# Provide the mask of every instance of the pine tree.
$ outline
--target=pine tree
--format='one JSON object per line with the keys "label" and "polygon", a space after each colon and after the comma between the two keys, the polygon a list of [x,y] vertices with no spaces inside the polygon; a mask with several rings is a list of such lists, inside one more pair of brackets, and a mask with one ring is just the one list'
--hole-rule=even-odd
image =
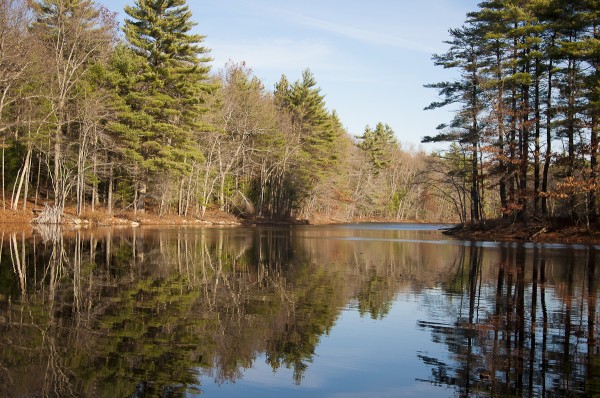
{"label": "pine tree", "polygon": [[462,107],[457,113],[449,126],[442,125],[437,128],[442,131],[434,137],[424,137],[423,142],[440,142],[445,141],[456,142],[467,146],[471,154],[471,221],[480,221],[482,217],[482,202],[481,198],[482,182],[479,162],[482,125],[481,114],[484,108],[482,82],[482,49],[480,31],[473,27],[464,27],[460,29],[450,29],[452,40],[447,43],[452,46],[447,53],[440,55],[434,55],[434,60],[437,65],[447,68],[459,68],[462,77],[456,81],[425,85],[430,88],[437,88],[443,100],[429,105],[426,109],[435,109],[451,104],[460,103]]}
{"label": "pine tree", "polygon": [[[588,102],[587,111],[590,122],[590,160],[589,175],[590,185],[597,186],[598,182],[598,155],[600,124],[600,90],[597,89],[600,82],[600,2],[597,0],[588,0],[583,2],[583,17],[586,22],[587,31],[582,41],[582,57],[592,66],[592,70],[586,81]],[[597,189],[591,188],[588,197],[588,219],[591,221],[598,221],[597,196]]]}
{"label": "pine tree", "polygon": [[284,74],[275,87],[274,100],[279,110],[289,115],[296,140],[298,150],[295,150],[294,161],[296,165],[293,176],[286,183],[291,196],[291,201],[295,206],[313,195],[315,188],[331,177],[338,171],[339,159],[344,147],[344,138],[346,134],[336,113],[327,111],[324,98],[310,69],[303,70],[302,78],[291,84]]}
{"label": "pine tree", "polygon": [[131,149],[139,154],[142,160],[139,164],[139,197],[137,202],[140,210],[144,210],[144,197],[149,177],[161,173],[180,175],[189,172],[189,160],[202,158],[197,143],[197,134],[206,129],[201,117],[205,109],[203,98],[215,88],[208,81],[209,65],[208,50],[201,45],[205,37],[190,32],[195,24],[191,20],[191,13],[184,0],[137,0],[134,6],[124,7],[129,18],[125,22],[125,37],[134,54],[138,58],[139,70],[133,72],[136,78],[122,93],[130,110],[121,120],[128,128],[135,131],[139,145]]}
{"label": "pine tree", "polygon": [[[303,185],[308,192],[327,170],[331,160],[330,153],[335,139],[330,116],[325,107],[324,97],[317,86],[316,79],[309,69],[305,69],[301,79],[286,87],[282,80],[274,96],[288,106],[294,128],[299,132],[301,148],[300,154],[301,169],[304,177]],[[287,94],[287,99],[283,94]]]}
{"label": "pine tree", "polygon": [[366,127],[363,135],[358,137],[361,141],[358,145],[367,155],[376,173],[390,165],[391,159],[390,152],[393,147],[397,145],[394,132],[390,126],[379,122],[374,129],[368,126]]}
{"label": "pine tree", "polygon": [[274,101],[276,106],[281,110],[285,111],[289,111],[290,107],[291,91],[291,85],[285,74],[280,77],[280,81],[275,84],[274,97]]}

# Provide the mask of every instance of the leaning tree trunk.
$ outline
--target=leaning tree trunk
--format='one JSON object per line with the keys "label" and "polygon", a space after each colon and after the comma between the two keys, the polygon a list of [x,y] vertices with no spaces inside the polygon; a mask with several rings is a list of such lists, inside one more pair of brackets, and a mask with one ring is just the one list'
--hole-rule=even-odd
{"label": "leaning tree trunk", "polygon": [[[25,179],[28,174],[28,167],[29,167],[32,150],[33,149],[29,148],[26,155],[21,172],[18,175],[18,186],[15,193],[13,194],[11,206],[12,210],[17,210],[18,204],[19,199],[21,192]],[[26,198],[23,199],[26,201]],[[17,182],[14,183],[17,184]]]}
{"label": "leaning tree trunk", "polygon": [[31,173],[32,157],[31,153],[32,151],[33,150],[29,149],[28,163],[27,170],[26,170],[24,182],[25,182],[24,186],[23,201],[23,210],[26,210],[27,206],[27,201],[29,190],[29,186]]}

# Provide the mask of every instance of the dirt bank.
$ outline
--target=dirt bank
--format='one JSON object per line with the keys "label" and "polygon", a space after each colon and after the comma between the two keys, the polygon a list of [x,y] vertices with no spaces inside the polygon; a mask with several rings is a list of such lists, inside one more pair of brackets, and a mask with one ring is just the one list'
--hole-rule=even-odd
{"label": "dirt bank", "polygon": [[[103,209],[97,210],[93,212],[87,211],[78,217],[74,208],[66,208],[64,214],[64,224],[88,226],[133,225],[133,226],[142,225],[241,225],[243,221],[228,213],[215,210],[207,211],[203,217],[196,217],[192,216],[186,217],[168,214],[164,215],[158,215],[150,213],[143,214],[123,211],[110,215]],[[7,205],[5,208],[0,208],[0,224],[30,224],[32,221],[42,209],[41,207],[35,208],[31,205],[25,210],[10,210]]]}
{"label": "dirt bank", "polygon": [[512,223],[497,221],[491,221],[484,225],[460,225],[445,232],[449,235],[461,239],[474,240],[497,241],[513,241],[547,243],[593,244],[600,244],[600,230],[597,226],[573,225],[567,222],[561,221],[544,222]]}
{"label": "dirt bank", "polygon": [[[217,210],[207,210],[203,217],[191,216],[180,216],[172,214],[158,215],[151,212],[142,214],[131,211],[120,211],[110,216],[104,209],[99,209],[93,212],[87,211],[77,217],[75,208],[69,207],[65,209],[63,220],[65,224],[89,226],[161,225],[248,225],[261,224],[274,225],[307,224],[317,225],[368,222],[393,222],[397,220],[375,219],[342,219],[320,214],[315,214],[308,220],[298,220],[294,219],[279,221],[274,221],[258,217],[252,218],[239,218],[229,213]],[[0,224],[30,224],[33,219],[44,209],[40,206],[34,207],[33,203],[28,203],[27,209],[10,210],[8,202],[4,207],[0,207]],[[2,227],[6,230],[6,225]]]}

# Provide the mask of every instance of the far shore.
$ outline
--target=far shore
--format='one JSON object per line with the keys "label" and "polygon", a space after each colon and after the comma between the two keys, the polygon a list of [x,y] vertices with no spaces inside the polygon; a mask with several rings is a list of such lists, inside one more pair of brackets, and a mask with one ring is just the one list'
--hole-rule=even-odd
{"label": "far shore", "polygon": [[[87,227],[118,226],[163,225],[195,225],[199,226],[222,225],[236,226],[261,224],[268,225],[316,225],[362,223],[375,223],[398,222],[420,224],[425,222],[416,220],[395,220],[379,218],[362,218],[344,219],[338,216],[333,216],[318,214],[308,219],[273,220],[256,217],[243,218],[217,209],[208,209],[202,217],[196,215],[182,216],[174,214],[167,214],[159,215],[153,212],[115,211],[112,215],[102,208],[92,211],[84,211],[81,215],[77,215],[74,208],[68,207],[64,211],[62,224],[66,225]],[[13,224],[31,224],[42,209],[39,205],[36,209],[31,202],[26,209],[11,210],[8,206],[0,209],[0,225]]]}
{"label": "far shore", "polygon": [[[345,220],[324,215],[318,215],[308,220],[293,220],[275,221],[257,218],[240,218],[229,213],[217,210],[208,210],[203,217],[191,216],[180,216],[171,214],[159,215],[152,213],[136,213],[132,211],[119,211],[111,215],[102,209],[93,212],[87,211],[78,217],[73,209],[67,208],[64,214],[63,225],[78,228],[107,227],[168,226],[237,226],[260,225],[317,225],[363,223],[382,223],[391,222],[424,224],[420,221],[410,220],[393,220],[368,218]],[[600,244],[600,230],[596,227],[589,228],[584,225],[565,225],[535,222],[526,224],[491,221],[484,226],[464,225],[460,224],[445,231],[447,235],[460,239],[479,241],[587,244]],[[0,230],[6,231],[27,230],[33,226],[32,222],[40,209],[34,211],[31,207],[27,209],[12,210],[0,208]]]}

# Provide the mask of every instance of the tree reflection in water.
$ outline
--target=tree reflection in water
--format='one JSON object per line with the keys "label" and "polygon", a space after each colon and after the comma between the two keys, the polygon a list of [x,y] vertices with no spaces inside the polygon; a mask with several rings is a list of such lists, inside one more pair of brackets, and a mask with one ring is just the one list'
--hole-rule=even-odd
{"label": "tree reflection in water", "polygon": [[[379,318],[389,307],[394,295],[371,290],[374,281],[381,281],[393,292],[398,277],[384,265],[354,259],[350,268],[347,259],[354,258],[354,253],[346,250],[319,257],[308,255],[315,247],[300,245],[292,229],[195,229],[104,231],[45,231],[26,238],[24,234],[11,233],[3,238],[0,259],[0,396],[179,396],[188,393],[200,393],[202,377],[211,377],[220,383],[239,380],[244,370],[252,366],[258,355],[264,355],[273,370],[283,367],[292,369],[295,383],[300,384],[322,335],[329,333],[342,309],[354,296],[365,313]],[[336,256],[344,256],[344,261],[335,261]]]}
{"label": "tree reflection in water", "polygon": [[[330,333],[345,308],[352,308],[362,316],[376,320],[386,317],[402,292],[418,301],[428,316],[417,325],[417,329],[432,336],[430,347],[409,347],[432,372],[423,382],[454,387],[460,395],[524,396],[581,394],[599,394],[600,357],[597,341],[597,255],[594,249],[554,251],[551,255],[547,248],[513,245],[491,248],[476,244],[417,244],[413,240],[427,238],[416,230],[405,236],[402,231],[331,228],[299,228],[211,229],[134,229],[130,230],[46,231],[34,234],[6,232],[0,242],[0,396],[55,396],[134,397],[199,395],[208,379],[221,383],[238,381],[260,356],[272,369],[291,368],[292,382],[301,385],[322,338]],[[432,346],[443,346],[447,354],[437,358],[427,352]]]}
{"label": "tree reflection in water", "polygon": [[[507,244],[501,248],[499,261],[490,263],[484,276],[482,266],[490,252],[474,242],[462,251],[456,272],[444,285],[445,293],[449,300],[460,300],[458,315],[437,322],[421,321],[420,328],[430,331],[434,340],[444,344],[450,354],[448,360],[430,357],[425,353],[419,353],[420,360],[431,367],[431,377],[424,382],[455,387],[461,396],[560,396],[581,395],[592,396],[600,393],[599,372],[599,348],[597,342],[597,276],[595,270],[597,252],[592,248],[585,250],[562,249],[563,256],[557,260],[556,252],[550,257],[545,248],[538,246],[526,249],[524,245]],[[554,278],[549,286],[547,277],[549,270]],[[495,284],[493,277],[492,272],[496,273]]]}

